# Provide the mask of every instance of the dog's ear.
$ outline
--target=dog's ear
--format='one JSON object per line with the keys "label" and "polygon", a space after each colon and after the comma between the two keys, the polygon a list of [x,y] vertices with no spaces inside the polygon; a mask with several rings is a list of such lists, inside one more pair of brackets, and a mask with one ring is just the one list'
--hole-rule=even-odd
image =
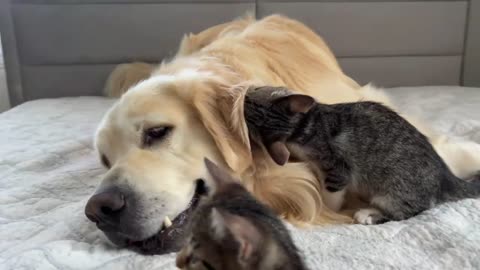
{"label": "dog's ear", "polygon": [[243,109],[246,87],[237,87],[234,89],[218,89],[220,85],[210,85],[207,89],[198,91],[194,100],[194,105],[198,110],[202,122],[211,135],[229,167],[236,173],[241,173],[251,165],[252,159],[247,127],[246,126]]}
{"label": "dog's ear", "polygon": [[289,159],[290,153],[286,146],[284,142],[281,141],[277,141],[267,145],[267,150],[270,155],[275,162],[279,165],[283,166]]}
{"label": "dog's ear", "polygon": [[314,106],[315,102],[314,98],[310,96],[306,95],[298,94],[291,94],[291,95],[280,97],[275,100],[274,103],[275,104],[282,106],[288,111],[292,112],[293,113],[306,113]]}
{"label": "dog's ear", "polygon": [[108,78],[104,87],[104,92],[106,96],[113,97],[120,97],[132,87],[141,81],[146,79],[150,77],[152,72],[157,66],[141,62],[132,62],[134,63],[123,64],[117,65],[113,71],[110,74]]}

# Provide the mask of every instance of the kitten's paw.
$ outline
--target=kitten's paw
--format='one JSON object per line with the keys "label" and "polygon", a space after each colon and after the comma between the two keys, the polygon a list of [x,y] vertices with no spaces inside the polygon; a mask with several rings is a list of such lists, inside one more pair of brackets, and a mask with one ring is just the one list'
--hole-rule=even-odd
{"label": "kitten's paw", "polygon": [[326,189],[330,192],[336,192],[342,190],[347,186],[348,182],[345,178],[339,177],[327,176],[325,180],[325,185]]}
{"label": "kitten's paw", "polygon": [[343,188],[342,186],[342,188],[330,186],[326,186],[326,190],[332,193],[334,193],[342,190]]}
{"label": "kitten's paw", "polygon": [[354,215],[354,219],[357,223],[367,225],[372,225],[384,223],[388,221],[382,214],[378,209],[372,208],[364,208],[366,209],[361,209],[357,211]]}

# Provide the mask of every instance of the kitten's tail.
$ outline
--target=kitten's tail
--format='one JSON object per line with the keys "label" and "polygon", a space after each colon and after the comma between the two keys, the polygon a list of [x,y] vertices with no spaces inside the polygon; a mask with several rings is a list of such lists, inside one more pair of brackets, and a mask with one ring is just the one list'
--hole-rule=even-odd
{"label": "kitten's tail", "polygon": [[468,179],[461,179],[453,175],[446,181],[442,185],[441,190],[444,195],[442,196],[444,201],[449,201],[462,199],[467,198],[476,198],[480,197],[480,171]]}

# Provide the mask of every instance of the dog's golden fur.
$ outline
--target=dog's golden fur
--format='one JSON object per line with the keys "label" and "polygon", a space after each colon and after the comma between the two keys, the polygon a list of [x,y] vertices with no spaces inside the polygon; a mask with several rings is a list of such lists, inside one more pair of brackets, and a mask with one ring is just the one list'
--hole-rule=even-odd
{"label": "dog's golden fur", "polygon": [[[327,223],[350,222],[351,218],[330,209],[339,207],[343,199],[323,201],[322,172],[314,172],[303,163],[289,163],[282,167],[276,165],[261,148],[251,146],[243,117],[243,95],[248,84],[284,86],[312,96],[325,103],[347,102],[369,99],[389,104],[388,99],[379,91],[369,86],[362,87],[343,73],[330,49],[320,37],[301,23],[282,16],[274,15],[258,21],[248,17],[212,27],[198,34],[189,34],[183,38],[176,56],[170,61],[157,66],[140,63],[122,65],[115,69],[108,80],[106,91],[109,96],[120,96],[133,86],[135,93],[123,98],[127,100],[155,99],[154,106],[166,107],[173,106],[166,101],[166,95],[176,95],[183,108],[181,113],[196,115],[216,145],[223,161],[232,171],[241,176],[243,183],[261,200],[269,205],[285,218],[293,223]],[[106,153],[120,147],[114,143],[106,143],[113,135],[111,119],[116,113],[113,109],[100,128],[98,140],[100,152]],[[142,90],[138,82],[151,80],[160,76],[172,76],[172,82],[165,86],[159,86],[152,90]],[[197,137],[198,130],[192,128],[185,133],[193,143],[202,143]],[[442,148],[445,141],[433,139],[434,145],[438,140],[437,149]],[[120,101],[115,110],[127,106]],[[142,164],[147,175],[150,164]],[[428,135],[437,138],[427,129],[421,129]],[[181,75],[189,72],[198,74],[190,77]],[[151,110],[145,107],[140,111],[146,114]],[[456,151],[469,151],[448,145]],[[141,103],[129,102],[129,106],[133,106]],[[167,114],[169,110],[156,108]]]}

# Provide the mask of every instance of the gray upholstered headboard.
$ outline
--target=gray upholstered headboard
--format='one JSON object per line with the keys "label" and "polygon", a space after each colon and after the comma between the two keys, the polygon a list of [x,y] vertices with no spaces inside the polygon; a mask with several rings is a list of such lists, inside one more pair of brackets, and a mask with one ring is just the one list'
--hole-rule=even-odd
{"label": "gray upholstered headboard", "polygon": [[301,20],[321,34],[333,49],[346,73],[363,83],[372,81],[380,86],[417,85],[480,85],[480,0],[461,1],[367,0],[310,0],[296,1],[274,0],[0,0],[0,23],[11,102],[15,105],[27,100],[49,97],[87,95],[99,95],[108,74],[116,64],[137,60],[155,62],[172,55],[183,33],[199,31],[215,24],[230,20],[250,10],[260,17],[275,13],[282,13]]}

